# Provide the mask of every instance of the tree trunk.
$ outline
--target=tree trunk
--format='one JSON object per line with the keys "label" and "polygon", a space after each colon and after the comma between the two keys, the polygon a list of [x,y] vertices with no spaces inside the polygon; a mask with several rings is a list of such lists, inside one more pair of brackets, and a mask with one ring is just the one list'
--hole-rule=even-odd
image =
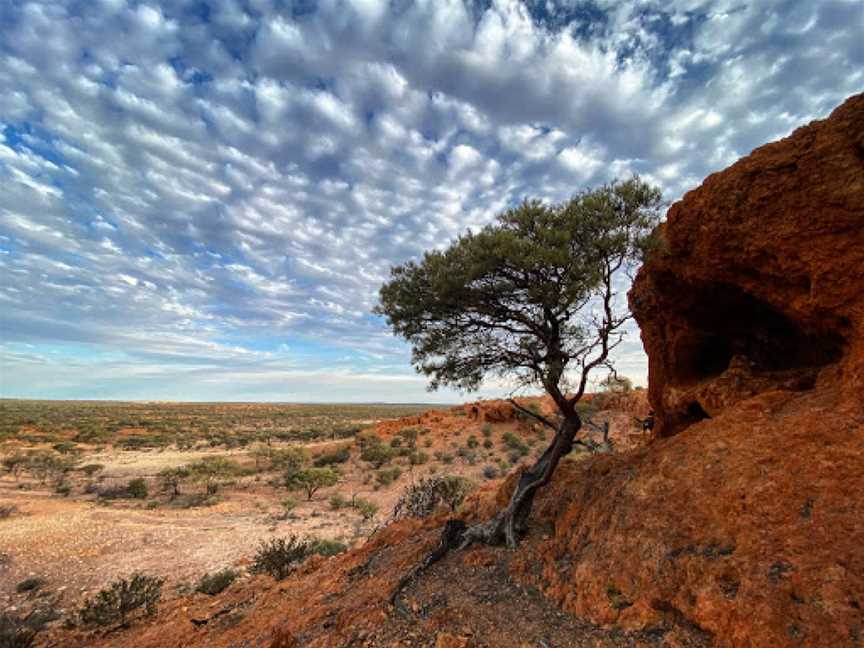
{"label": "tree trunk", "polygon": [[565,417],[559,426],[551,443],[537,462],[522,473],[507,507],[498,513],[489,521],[472,526],[464,532],[460,548],[464,548],[475,542],[493,545],[505,543],[511,548],[516,548],[520,537],[527,529],[527,525],[537,490],[549,482],[561,458],[572,451],[574,439],[581,427],[581,419],[574,413]]}
{"label": "tree trunk", "polygon": [[462,520],[449,520],[444,528],[438,547],[401,579],[391,596],[391,602],[404,614],[409,614],[400,599],[401,593],[407,585],[433,564],[444,557],[452,549],[464,549],[477,541],[492,546],[506,543],[509,548],[516,548],[520,537],[527,529],[528,522],[537,490],[549,482],[561,458],[572,451],[575,437],[583,423],[572,407],[558,427],[551,443],[534,465],[523,471],[507,507],[499,512],[489,521],[466,528]]}

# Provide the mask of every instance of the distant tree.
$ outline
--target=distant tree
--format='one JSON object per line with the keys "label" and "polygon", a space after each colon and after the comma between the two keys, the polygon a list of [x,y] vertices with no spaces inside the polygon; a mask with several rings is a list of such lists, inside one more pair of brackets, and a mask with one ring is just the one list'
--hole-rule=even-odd
{"label": "distant tree", "polygon": [[186,467],[192,480],[204,484],[206,496],[213,495],[217,493],[220,483],[230,478],[238,473],[238,467],[236,463],[224,457],[217,456],[213,457],[206,457],[196,462],[190,464]]}
{"label": "distant tree", "polygon": [[659,218],[661,191],[636,177],[580,193],[561,205],[529,200],[499,215],[496,221],[476,233],[464,234],[443,251],[428,251],[419,263],[411,262],[392,268],[390,280],[382,286],[376,312],[385,316],[393,331],[411,344],[414,368],[430,378],[432,390],[445,385],[468,391],[477,389],[487,375],[502,375],[522,386],[541,386],[556,404],[560,420],[554,421],[513,403],[520,410],[556,431],[551,443],[535,464],[524,471],[508,505],[491,520],[456,534],[462,547],[476,541],[514,546],[526,528],[536,490],[548,483],[561,458],[571,451],[577,436],[583,424],[575,405],[584,395],[591,370],[611,367],[609,354],[624,338],[623,325],[632,317],[620,290],[624,287],[618,276],[632,272],[650,244],[650,233]]}
{"label": "distant tree", "polygon": [[320,488],[332,486],[336,484],[339,477],[339,473],[329,467],[314,468],[314,467],[290,472],[286,473],[284,483],[289,490],[305,490],[308,500],[311,500],[314,495]]}
{"label": "distant tree", "polygon": [[180,495],[180,487],[183,482],[190,477],[190,470],[184,466],[179,467],[162,469],[158,476],[160,484],[162,490],[170,493],[170,499],[173,500]]}

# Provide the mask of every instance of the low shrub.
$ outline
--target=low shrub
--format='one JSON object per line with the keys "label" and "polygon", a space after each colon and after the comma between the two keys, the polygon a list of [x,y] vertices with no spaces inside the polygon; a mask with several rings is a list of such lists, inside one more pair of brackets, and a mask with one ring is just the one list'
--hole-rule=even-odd
{"label": "low shrub", "polygon": [[429,456],[427,452],[421,451],[414,451],[409,456],[409,463],[412,465],[421,465],[427,463],[429,460]]}
{"label": "low shrub", "polygon": [[314,538],[309,540],[309,546],[310,554],[318,554],[327,557],[335,556],[347,550],[347,545],[339,541],[330,539],[320,539]]}
{"label": "low shrub", "polygon": [[332,495],[329,499],[329,504],[333,510],[339,510],[350,506],[350,501],[339,493]]}
{"label": "low shrub", "polygon": [[235,571],[229,568],[225,568],[212,574],[206,574],[202,576],[197,585],[195,591],[203,593],[212,596],[222,592],[234,582],[239,574]]}
{"label": "low shrub", "polygon": [[165,579],[135,573],[128,579],[119,579],[108,586],[86,601],[80,612],[81,621],[86,625],[108,625],[119,622],[124,625],[128,614],[143,607],[148,616],[154,615],[161,596],[161,589]]}
{"label": "low shrub", "polygon": [[400,497],[393,510],[392,519],[408,517],[425,518],[435,512],[440,504],[444,503],[454,512],[461,504],[472,488],[471,482],[464,478],[456,476],[435,476],[422,479],[407,488]]}
{"label": "low shrub", "polygon": [[487,479],[495,479],[499,476],[499,472],[496,467],[491,465],[486,465],[483,470],[483,476]]}
{"label": "low shrub", "polygon": [[378,505],[368,500],[359,497],[354,499],[353,506],[360,514],[364,520],[368,521],[374,518],[379,509]]}
{"label": "low shrub", "polygon": [[390,485],[400,477],[402,473],[401,469],[397,467],[393,467],[388,469],[381,469],[376,472],[376,480],[379,485],[384,486]]}
{"label": "low shrub", "polygon": [[267,573],[277,580],[281,580],[285,578],[297,563],[301,562],[311,553],[309,542],[301,539],[294,535],[286,537],[273,539],[261,542],[254,557],[251,569],[252,573]]}
{"label": "low shrub", "polygon": [[344,446],[338,449],[318,455],[313,461],[314,467],[323,467],[338,464],[344,464],[350,459],[351,451],[350,446]]}
{"label": "low shrub", "polygon": [[[19,582],[15,589],[18,594],[33,592],[40,590],[47,582],[45,579],[37,577],[31,577]],[[2,646],[1,642],[0,646]]]}
{"label": "low shrub", "polygon": [[126,487],[127,492],[129,496],[134,499],[146,499],[148,495],[148,490],[146,482],[143,478],[136,478],[129,481]]}

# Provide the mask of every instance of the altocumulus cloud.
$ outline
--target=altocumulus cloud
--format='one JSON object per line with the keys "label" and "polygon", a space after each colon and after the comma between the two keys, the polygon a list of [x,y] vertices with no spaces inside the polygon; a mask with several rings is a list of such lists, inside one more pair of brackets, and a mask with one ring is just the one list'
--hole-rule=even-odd
{"label": "altocumulus cloud", "polygon": [[[496,212],[530,194],[558,201],[587,186],[636,172],[661,185],[670,200],[761,143],[784,135],[864,88],[864,11],[860,0],[556,2],[503,0],[295,1],[152,2],[50,0],[0,3],[0,308],[2,312],[2,392],[3,396],[316,400],[454,400],[454,394],[428,394],[409,368],[407,351],[370,312],[387,268],[489,221]],[[624,373],[643,380],[646,364],[635,335],[619,359]]]}

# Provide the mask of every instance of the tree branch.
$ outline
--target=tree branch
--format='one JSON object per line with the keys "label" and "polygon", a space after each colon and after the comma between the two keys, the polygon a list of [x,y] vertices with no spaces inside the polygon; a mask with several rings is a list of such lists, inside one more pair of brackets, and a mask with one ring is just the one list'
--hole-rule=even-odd
{"label": "tree branch", "polygon": [[546,418],[518,404],[513,398],[509,398],[508,400],[514,408],[531,417],[537,420],[548,427],[554,430],[558,431],[558,426],[554,424]]}

